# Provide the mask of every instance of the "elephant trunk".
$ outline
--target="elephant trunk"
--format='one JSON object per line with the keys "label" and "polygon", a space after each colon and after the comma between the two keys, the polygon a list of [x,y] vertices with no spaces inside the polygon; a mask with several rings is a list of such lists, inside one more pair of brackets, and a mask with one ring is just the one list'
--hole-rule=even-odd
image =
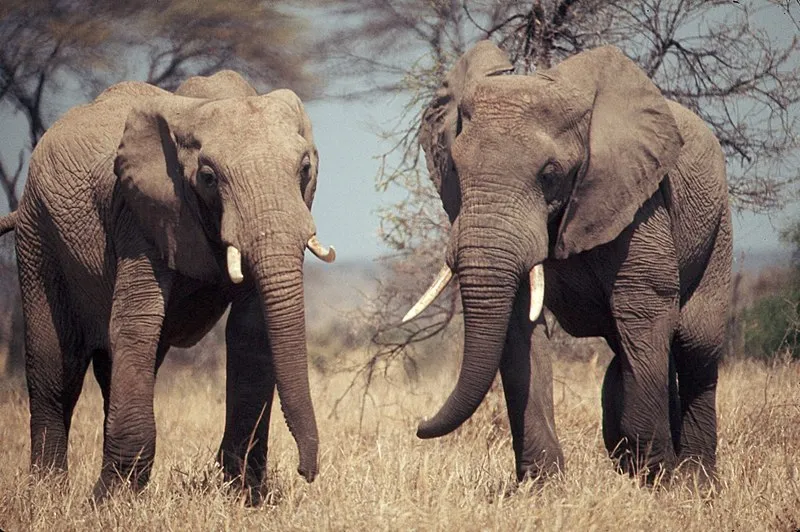
{"label": "elephant trunk", "polygon": [[489,258],[478,250],[468,253],[462,253],[458,267],[458,275],[464,311],[465,338],[462,365],[456,386],[444,405],[436,415],[420,424],[417,433],[419,438],[431,438],[443,436],[455,430],[475,412],[491,386],[499,367],[515,293],[521,277],[515,272],[487,268],[486,262]]}
{"label": "elephant trunk", "polygon": [[[530,217],[510,216],[497,223],[498,218],[485,213],[462,214],[451,235],[451,258],[456,264],[464,313],[464,353],[459,377],[455,388],[440,411],[432,418],[421,423],[416,434],[419,438],[441,437],[456,429],[474,413],[490,388],[500,365],[513,303],[520,285],[532,267],[545,259],[547,234],[543,225],[514,223],[513,220],[526,220]],[[493,220],[493,226],[489,226],[481,220]],[[531,208],[525,212],[536,212]]]}
{"label": "elephant trunk", "polygon": [[250,262],[256,284],[262,298],[268,339],[275,374],[278,393],[287,425],[298,446],[299,456],[298,472],[309,482],[313,481],[317,473],[318,433],[310,391],[308,370],[302,270],[306,235],[282,234],[271,233],[259,237],[250,253]]}

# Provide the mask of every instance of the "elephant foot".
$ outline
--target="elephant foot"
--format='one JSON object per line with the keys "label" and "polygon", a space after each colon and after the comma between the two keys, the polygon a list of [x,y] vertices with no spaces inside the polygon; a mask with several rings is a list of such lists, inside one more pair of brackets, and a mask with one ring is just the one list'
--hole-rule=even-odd
{"label": "elephant foot", "polygon": [[94,504],[96,506],[102,505],[104,503],[111,497],[114,490],[113,486],[108,486],[100,477],[96,482],[93,488],[92,493],[91,500]]}
{"label": "elephant foot", "polygon": [[101,504],[111,497],[125,491],[135,494],[141,492],[149,481],[151,466],[142,467],[126,468],[128,472],[124,473],[116,467],[107,465],[104,468],[92,491],[92,500],[97,504]]}
{"label": "elephant foot", "polygon": [[101,477],[96,482],[93,488],[91,498],[91,502],[96,506],[102,505],[110,499],[114,497],[118,497],[123,491],[132,491],[126,488],[126,484],[121,479],[111,482],[105,480]]}
{"label": "elephant foot", "polygon": [[564,471],[564,464],[563,457],[559,451],[554,459],[550,460],[544,460],[531,464],[518,464],[516,472],[518,483],[529,482],[540,484],[544,484],[549,479],[561,476]]}
{"label": "elephant foot", "polygon": [[242,504],[246,507],[257,507],[264,503],[269,505],[275,500],[261,484],[256,485],[248,484],[242,481],[242,477],[238,476],[230,478],[225,474],[225,486],[230,496],[234,499]]}
{"label": "elephant foot", "polygon": [[705,499],[712,498],[721,491],[722,487],[716,472],[715,465],[698,457],[689,457],[682,460],[671,476],[671,485],[685,488]]}
{"label": "elephant foot", "polygon": [[654,458],[652,453],[639,453],[636,448],[632,449],[628,448],[623,440],[614,450],[610,456],[618,472],[640,480],[643,485],[651,487],[663,487],[669,485],[673,472],[676,467],[677,460],[673,453],[660,453],[668,455],[664,458]]}
{"label": "elephant foot", "polygon": [[263,484],[263,470],[257,470],[246,465],[245,461],[231,453],[227,452],[221,450],[218,454],[217,459],[218,466],[222,468],[225,486],[229,489],[232,495],[236,498],[241,498],[246,506],[251,507],[259,506],[265,499],[265,490]]}
{"label": "elephant foot", "polygon": [[40,483],[46,485],[49,492],[63,494],[67,494],[70,486],[69,477],[67,471],[61,468],[47,467],[43,467],[36,465],[32,465],[28,479],[29,486],[33,486]]}

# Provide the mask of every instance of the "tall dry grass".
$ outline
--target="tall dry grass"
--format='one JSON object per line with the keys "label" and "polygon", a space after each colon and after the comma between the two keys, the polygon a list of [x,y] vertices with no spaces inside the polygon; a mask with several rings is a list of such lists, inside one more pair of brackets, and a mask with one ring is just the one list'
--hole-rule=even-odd
{"label": "tall dry grass", "polygon": [[151,482],[140,495],[122,494],[96,509],[87,501],[101,463],[102,427],[101,397],[90,376],[75,414],[70,447],[70,484],[62,488],[30,478],[27,473],[29,447],[27,400],[16,383],[6,383],[0,391],[0,526],[4,530],[238,530],[254,528],[320,530],[743,530],[797,530],[800,518],[800,365],[786,362],[770,366],[742,361],[727,364],[722,370],[718,397],[720,493],[710,499],[684,487],[652,490],[614,472],[601,444],[599,395],[604,365],[595,363],[557,362],[555,391],[557,427],[564,448],[567,472],[540,488],[530,483],[517,488],[513,476],[513,454],[501,391],[497,386],[469,422],[449,437],[425,442],[414,437],[416,419],[431,414],[452,386],[452,371],[420,383],[378,381],[371,389],[361,416],[359,394],[348,395],[335,416],[330,416],[331,406],[349,382],[349,375],[312,378],[321,438],[320,477],[309,486],[296,473],[296,448],[275,405],[270,438],[268,503],[249,509],[226,493],[212,459],[224,425],[224,375],[167,365],[158,380],[155,402],[158,431],[157,457]]}

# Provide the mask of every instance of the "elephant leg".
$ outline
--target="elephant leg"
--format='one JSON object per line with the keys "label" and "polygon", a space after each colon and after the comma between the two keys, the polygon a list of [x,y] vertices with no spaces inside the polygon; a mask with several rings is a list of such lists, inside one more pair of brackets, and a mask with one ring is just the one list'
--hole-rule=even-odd
{"label": "elephant leg", "polygon": [[512,436],[518,480],[551,475],[564,469],[564,457],[555,431],[552,384],[552,363],[543,345],[547,342],[543,315],[533,324],[528,318],[529,290],[523,285],[514,307],[509,325],[500,368]]}
{"label": "elephant leg", "polygon": [[65,292],[58,286],[45,287],[35,280],[40,274],[22,276],[23,309],[25,314],[26,376],[29,396],[31,444],[31,467],[33,471],[68,471],[68,438],[73,410],[80,394],[85,373],[88,368],[88,359],[81,350],[77,328],[69,320],[71,313],[64,298]]}
{"label": "elephant leg", "polygon": [[246,491],[250,504],[258,504],[261,497],[261,487],[266,467],[268,434],[272,403],[276,384],[262,308],[257,294],[250,294],[233,302],[226,326],[227,361],[226,366],[226,418],[224,434],[218,454],[218,461],[223,468],[226,481],[233,481]]}
{"label": "elephant leg", "polygon": [[155,263],[140,252],[123,253],[118,265],[109,328],[111,362],[105,423],[102,472],[94,490],[95,499],[103,499],[118,485],[127,483],[135,490],[141,489],[148,481],[155,453],[156,430],[153,406],[156,361],[163,318],[171,284],[171,277],[164,272],[156,272]]}
{"label": "elephant leg", "polygon": [[703,480],[715,481],[717,435],[716,414],[716,394],[718,375],[718,363],[726,347],[727,315],[730,293],[731,241],[729,221],[723,220],[718,230],[709,258],[699,282],[681,308],[680,321],[673,346],[677,368],[681,418],[678,451],[678,458],[684,465],[683,469],[697,472]]}
{"label": "elephant leg", "polygon": [[696,470],[711,479],[715,475],[717,438],[716,409],[715,405],[718,374],[718,361],[719,349],[708,348],[704,353],[698,348],[687,348],[683,344],[677,351],[678,383],[681,406],[681,420],[678,451],[678,459],[692,470]]}
{"label": "elephant leg", "polygon": [[[602,389],[602,394],[601,398],[603,415],[603,421],[602,426],[604,443],[610,456],[615,456],[617,452],[617,447],[623,439],[621,425],[623,403],[622,399],[624,395],[622,373],[621,356],[615,356],[611,361],[606,371]],[[669,383],[669,404],[670,426],[673,447],[677,453],[680,440],[680,430],[681,418],[674,357],[670,356],[668,373]]]}
{"label": "elephant leg", "polygon": [[170,345],[166,342],[164,338],[162,337],[157,349],[156,356],[156,360],[155,371],[157,375],[157,373],[163,363],[170,348]]}
{"label": "elephant leg", "polygon": [[605,374],[601,394],[602,416],[602,431],[605,446],[610,456],[616,456],[621,452],[618,448],[623,442],[621,423],[623,404],[622,399],[624,395],[620,355],[615,355],[610,362]]}
{"label": "elephant leg", "polygon": [[602,394],[604,443],[610,455],[617,463],[621,471],[633,475],[645,473],[648,481],[652,481],[661,470],[670,470],[675,466],[676,460],[671,428],[669,341],[674,321],[665,317],[655,323],[651,331],[623,332],[627,340],[612,342],[616,354],[606,373]]}
{"label": "elephant leg", "polygon": [[109,352],[105,350],[98,349],[93,353],[92,360],[93,373],[101,391],[103,397],[104,419],[108,414],[109,397],[110,391],[111,369],[111,362]]}

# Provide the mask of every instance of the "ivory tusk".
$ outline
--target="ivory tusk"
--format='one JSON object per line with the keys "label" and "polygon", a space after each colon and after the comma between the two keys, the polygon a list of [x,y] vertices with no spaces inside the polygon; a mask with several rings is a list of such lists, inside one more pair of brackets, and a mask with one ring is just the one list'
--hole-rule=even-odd
{"label": "ivory tusk", "polygon": [[241,283],[244,279],[241,268],[241,255],[238,249],[234,246],[227,246],[227,267],[230,279],[233,283],[237,284]]}
{"label": "ivory tusk", "polygon": [[530,281],[530,307],[529,318],[532,322],[537,320],[541,313],[543,305],[545,285],[545,281],[544,272],[542,264],[538,264],[532,268],[529,275]]}
{"label": "ivory tusk", "polygon": [[448,284],[453,277],[453,273],[446,264],[440,270],[436,278],[427,290],[418,301],[406,314],[402,320],[403,324],[415,318],[429,306],[440,294]]}
{"label": "ivory tusk", "polygon": [[316,235],[312,235],[307,244],[308,249],[319,259],[327,263],[331,263],[335,261],[336,257],[335,247],[331,246],[327,248],[320,243]]}

